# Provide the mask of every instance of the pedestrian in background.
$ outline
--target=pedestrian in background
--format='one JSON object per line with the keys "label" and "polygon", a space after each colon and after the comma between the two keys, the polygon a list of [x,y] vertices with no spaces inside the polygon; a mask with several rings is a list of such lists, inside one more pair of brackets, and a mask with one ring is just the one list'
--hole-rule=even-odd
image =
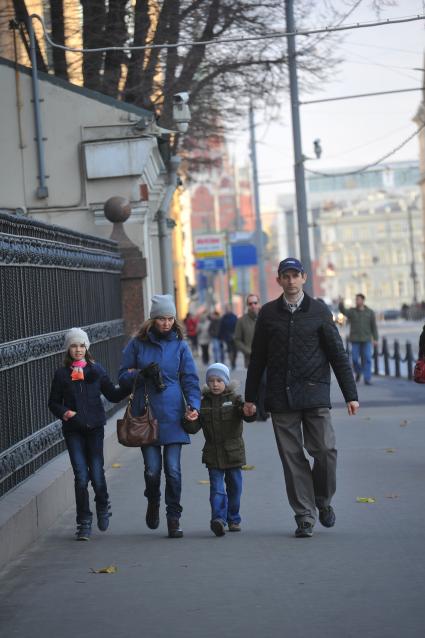
{"label": "pedestrian in background", "polygon": [[210,528],[216,536],[223,536],[227,525],[230,532],[237,532],[241,530],[240,502],[242,491],[242,473],[241,468],[246,462],[244,441],[242,437],[243,429],[243,420],[254,421],[256,416],[245,416],[243,410],[243,398],[235,393],[235,384],[230,382],[230,373],[228,367],[221,363],[214,363],[207,368],[206,375],[207,385],[203,388],[200,415],[200,419],[185,424],[186,431],[194,435],[202,427],[205,438],[205,445],[203,449],[202,461],[208,468],[210,483],[210,493],[211,515]]}
{"label": "pedestrian in background", "polygon": [[207,312],[203,312],[199,318],[198,327],[198,343],[201,349],[202,361],[203,365],[208,365],[209,361],[209,349],[211,338],[209,331],[210,325],[210,320],[208,316]]}
{"label": "pedestrian in background", "polygon": [[355,374],[356,382],[360,381],[362,374],[366,385],[371,385],[372,369],[372,347],[378,345],[378,333],[374,311],[365,304],[365,297],[362,293],[358,293],[355,298],[355,308],[346,309],[342,300],[339,304],[339,310],[346,316],[350,326],[349,339],[351,343],[351,355]]}
{"label": "pedestrian in background", "polygon": [[425,325],[424,325],[421,333],[419,339],[419,346],[418,359],[425,359]]}
{"label": "pedestrian in background", "polygon": [[[302,290],[307,278],[302,263],[294,258],[287,258],[279,263],[277,281],[284,291],[279,298],[264,305],[257,320],[245,390],[245,413],[254,414],[260,379],[267,366],[266,407],[271,413],[275,436],[284,471],[288,500],[294,512],[297,525],[295,536],[301,538],[312,537],[318,509],[320,523],[327,528],[335,525],[335,513],[330,503],[336,489],[336,459],[335,436],[330,417],[330,365],[334,372],[346,402],[349,415],[354,415],[358,409],[357,391],[351,367],[340,336],[331,313],[325,304],[310,297]],[[304,449],[314,458],[313,469],[305,456]]]}
{"label": "pedestrian in background", "polygon": [[176,309],[172,296],[168,294],[153,296],[150,311],[150,318],[143,323],[137,335],[128,344],[124,350],[119,375],[120,384],[130,392],[137,376],[138,380],[132,406],[132,412],[135,417],[144,413],[145,407],[145,394],[147,394],[152,411],[159,424],[159,438],[156,444],[141,446],[144,461],[145,495],[147,499],[146,524],[151,529],[159,528],[160,490],[162,464],[165,472],[165,497],[168,534],[169,538],[179,538],[184,535],[180,525],[181,511],[181,445],[190,443],[190,439],[182,426],[183,418],[189,420],[197,418],[200,406],[200,394],[199,381],[191,350],[184,338],[183,329],[176,319]]}
{"label": "pedestrian in background", "polygon": [[210,314],[210,322],[209,333],[211,338],[213,353],[213,358],[215,362],[223,362],[224,357],[224,353],[223,344],[219,336],[220,330],[220,313],[215,310]]}
{"label": "pedestrian in background", "polygon": [[[247,312],[237,320],[234,336],[235,345],[236,349],[242,352],[244,356],[245,366],[247,369],[250,361],[252,345],[257,319],[261,308],[259,296],[251,293],[246,298],[246,302]],[[264,402],[266,387],[266,371],[264,371],[259,384],[256,406],[256,420],[261,421],[266,421],[269,416],[264,406]]]}
{"label": "pedestrian in background", "polygon": [[190,312],[188,312],[184,320],[184,323],[187,337],[190,343],[191,348],[193,356],[197,356],[198,350],[198,318]]}
{"label": "pedestrian in background", "polygon": [[103,367],[95,361],[89,350],[90,342],[87,333],[79,328],[73,328],[65,334],[64,344],[66,352],[63,366],[56,371],[52,382],[49,400],[49,408],[54,415],[62,420],[62,430],[74,474],[77,531],[76,540],[87,541],[91,537],[92,515],[89,502],[88,483],[91,481],[95,497],[98,530],[105,532],[109,527],[110,504],[104,470],[104,459],[103,446],[106,415],[101,398],[103,394],[110,402],[117,403],[129,394],[112,383]]}
{"label": "pedestrian in background", "polygon": [[234,334],[237,321],[237,317],[230,304],[225,307],[225,312],[221,318],[219,328],[219,332],[218,336],[222,343],[226,345],[227,352],[231,369],[234,370],[236,366],[236,358],[237,352],[234,340]]}

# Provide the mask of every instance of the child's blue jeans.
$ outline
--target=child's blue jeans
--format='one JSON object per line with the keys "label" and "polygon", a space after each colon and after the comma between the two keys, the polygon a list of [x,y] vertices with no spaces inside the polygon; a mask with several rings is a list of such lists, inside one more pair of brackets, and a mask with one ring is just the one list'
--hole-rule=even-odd
{"label": "child's blue jeans", "polygon": [[240,523],[241,519],[239,512],[240,508],[240,502],[242,491],[242,472],[240,468],[229,468],[224,470],[215,468],[208,468],[210,483],[211,520],[219,519],[225,523]]}
{"label": "child's blue jeans", "polygon": [[77,517],[77,523],[91,522],[92,518],[89,502],[88,484],[90,479],[95,493],[96,511],[108,510],[109,501],[104,471],[104,458],[103,451],[104,427],[92,429],[63,432],[74,474]]}

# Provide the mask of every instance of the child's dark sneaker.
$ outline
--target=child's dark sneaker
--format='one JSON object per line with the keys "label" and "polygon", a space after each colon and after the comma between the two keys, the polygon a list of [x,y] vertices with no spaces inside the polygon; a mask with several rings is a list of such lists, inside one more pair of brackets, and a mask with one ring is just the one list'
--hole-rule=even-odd
{"label": "child's dark sneaker", "polygon": [[225,534],[225,525],[223,521],[219,519],[215,519],[211,521],[210,528],[213,533],[217,536],[224,536]]}
{"label": "child's dark sneaker", "polygon": [[109,510],[102,509],[97,511],[97,525],[99,530],[103,532],[104,532],[108,529],[109,525],[109,520],[112,514]]}
{"label": "child's dark sneaker", "polygon": [[333,527],[335,524],[336,518],[335,513],[331,505],[326,507],[319,508],[319,520],[322,525],[328,528]]}
{"label": "child's dark sneaker", "polygon": [[152,502],[148,501],[148,504],[146,514],[146,524],[148,528],[153,529],[157,529],[160,521],[159,516],[159,512],[160,504],[156,502]]}
{"label": "child's dark sneaker", "polygon": [[239,523],[231,522],[228,525],[229,532],[239,532],[241,531],[241,527]]}
{"label": "child's dark sneaker", "polygon": [[86,541],[90,540],[91,532],[91,522],[83,522],[77,525],[76,540],[81,541]]}
{"label": "child's dark sneaker", "polygon": [[299,523],[297,528],[295,532],[295,536],[298,538],[305,538],[312,537],[313,535],[313,525],[307,521],[303,521]]}

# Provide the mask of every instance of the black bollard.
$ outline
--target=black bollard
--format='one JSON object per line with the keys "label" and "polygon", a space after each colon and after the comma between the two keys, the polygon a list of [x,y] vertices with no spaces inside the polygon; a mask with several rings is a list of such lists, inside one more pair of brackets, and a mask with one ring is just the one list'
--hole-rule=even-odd
{"label": "black bollard", "polygon": [[394,345],[394,358],[393,356],[395,363],[395,375],[398,379],[400,376],[400,346],[398,340],[395,340]]}

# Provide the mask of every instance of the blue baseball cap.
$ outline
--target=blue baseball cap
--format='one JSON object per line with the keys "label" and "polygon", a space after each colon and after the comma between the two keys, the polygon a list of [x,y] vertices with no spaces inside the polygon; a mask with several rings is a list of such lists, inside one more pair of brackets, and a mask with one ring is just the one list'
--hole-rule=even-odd
{"label": "blue baseball cap", "polygon": [[288,270],[294,270],[303,273],[305,272],[303,265],[298,259],[292,257],[288,257],[280,262],[278,268],[278,275]]}

